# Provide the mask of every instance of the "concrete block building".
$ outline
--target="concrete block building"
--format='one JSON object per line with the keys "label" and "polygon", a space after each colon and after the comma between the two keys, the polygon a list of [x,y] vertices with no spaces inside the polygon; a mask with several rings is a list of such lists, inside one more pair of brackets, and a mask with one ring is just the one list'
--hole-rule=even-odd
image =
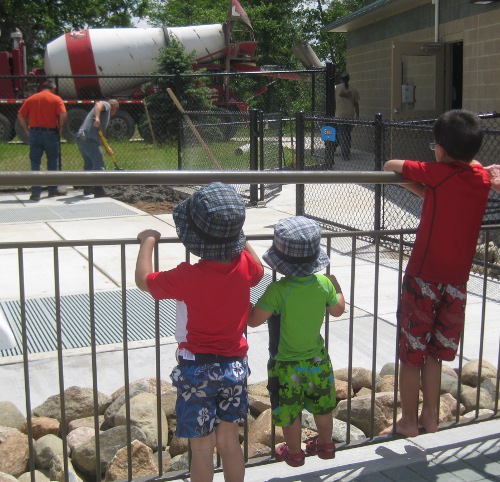
{"label": "concrete block building", "polygon": [[387,119],[434,118],[443,112],[452,108],[463,108],[480,113],[496,111],[500,113],[500,0],[377,0],[371,4],[327,26],[322,30],[333,34],[345,32],[347,36],[347,69],[361,97],[360,110],[361,117],[372,117],[379,112]]}

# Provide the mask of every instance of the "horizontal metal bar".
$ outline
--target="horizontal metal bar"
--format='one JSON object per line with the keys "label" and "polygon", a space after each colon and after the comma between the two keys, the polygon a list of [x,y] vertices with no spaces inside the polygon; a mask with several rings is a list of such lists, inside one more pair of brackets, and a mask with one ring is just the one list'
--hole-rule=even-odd
{"label": "horizontal metal bar", "polygon": [[400,174],[389,172],[373,172],[361,171],[353,172],[345,171],[341,172],[333,171],[276,171],[271,172],[239,171],[161,171],[133,171],[107,172],[101,171],[85,172],[63,171],[56,172],[50,171],[33,172],[5,171],[0,177],[0,186],[49,185],[80,185],[84,186],[99,185],[182,185],[205,184],[218,181],[232,184],[265,183],[298,184],[318,183],[371,184],[379,183],[383,184],[406,183]]}

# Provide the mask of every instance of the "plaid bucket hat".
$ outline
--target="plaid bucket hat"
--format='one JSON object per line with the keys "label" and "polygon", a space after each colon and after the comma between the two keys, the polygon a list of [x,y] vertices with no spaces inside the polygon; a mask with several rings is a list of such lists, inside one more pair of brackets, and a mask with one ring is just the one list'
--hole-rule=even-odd
{"label": "plaid bucket hat", "polygon": [[177,234],[182,242],[191,253],[201,258],[212,260],[230,260],[242,252],[245,246],[246,238],[242,229],[245,219],[245,208],[242,198],[231,186],[218,182],[214,182],[205,186],[175,207],[173,211],[173,217],[176,227]]}
{"label": "plaid bucket hat", "polygon": [[321,232],[319,225],[314,221],[308,218],[301,216],[296,216],[282,220],[275,226],[273,244],[262,257],[271,268],[286,276],[306,276],[316,272],[329,265],[330,261],[325,252],[320,248]]}

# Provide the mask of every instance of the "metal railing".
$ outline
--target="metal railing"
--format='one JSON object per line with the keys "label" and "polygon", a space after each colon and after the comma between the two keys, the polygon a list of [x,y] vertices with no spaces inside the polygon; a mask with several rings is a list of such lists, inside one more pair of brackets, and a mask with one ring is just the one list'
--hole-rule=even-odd
{"label": "metal railing", "polygon": [[[99,380],[102,367],[100,340],[103,314],[97,300],[100,293],[96,288],[96,276],[100,273],[95,262],[97,249],[112,247],[119,250],[120,266],[116,268],[117,296],[111,301],[117,305],[119,320],[114,327],[118,352],[113,369],[122,373],[125,395],[127,452],[129,472],[128,479],[132,478],[132,427],[130,422],[131,350],[130,322],[135,316],[130,302],[134,292],[133,274],[128,267],[135,258],[137,239],[116,239],[111,240],[91,240],[0,243],[0,254],[15,249],[17,261],[15,269],[3,270],[2,276],[18,279],[19,289],[18,307],[20,355],[3,352],[2,365],[17,361],[22,363],[26,404],[27,431],[29,444],[29,468],[33,481],[35,466],[33,430],[32,382],[35,375],[30,370],[36,358],[31,340],[38,313],[28,310],[31,300],[26,284],[30,274],[26,258],[48,257],[47,248],[51,251],[52,267],[45,283],[53,283],[52,328],[51,334],[56,340],[54,353],[57,358],[57,370],[52,382],[60,401],[59,420],[67,421],[65,397],[68,373],[65,361],[68,352],[66,346],[68,334],[78,329],[72,322],[74,306],[65,305],[74,288],[63,283],[61,273],[64,267],[64,249],[69,248],[77,249],[87,262],[85,301],[88,311],[80,315],[85,318],[87,352],[91,359],[91,384],[93,396],[94,433],[99,434]],[[352,370],[358,365],[354,359],[357,348],[357,331],[361,326],[364,333],[370,333],[371,360],[372,388],[376,385],[377,368],[382,358],[391,360],[396,366],[395,376],[397,380],[396,321],[388,322],[382,303],[390,297],[394,314],[406,260],[403,240],[410,230],[354,231],[323,234],[323,243],[329,257],[336,260],[333,271],[341,280],[349,309],[343,323],[346,346],[345,356],[339,361],[339,341],[332,336],[332,330],[339,330],[339,321],[324,323],[325,346],[335,349],[334,366],[343,363],[348,369],[347,428],[345,443],[337,444],[340,450],[359,446],[360,442],[351,440]],[[306,183],[401,183],[401,177],[393,173],[313,172],[160,172],[56,173],[6,173],[0,179],[0,185],[9,186],[31,184],[59,185],[146,184],[204,184],[215,180],[230,183],[260,183],[264,182],[296,184],[298,200]],[[495,284],[486,271],[478,279],[483,288],[476,300],[479,315],[470,334],[466,329],[457,361],[458,385],[460,391],[465,343],[479,334],[477,358],[498,365],[499,354],[498,301],[490,295],[490,285]],[[156,381],[157,413],[162,414],[162,348],[165,335],[161,330],[169,307],[145,298],[133,298],[134,303],[140,303],[141,312],[154,327],[152,364]],[[476,389],[475,415],[469,423],[498,416],[500,379],[497,375],[493,415],[480,416],[480,385]],[[177,238],[162,238],[155,252],[154,261],[155,269],[161,269],[165,248],[181,244]],[[369,429],[364,443],[376,443],[387,438],[378,439],[374,424],[376,392],[372,390]],[[61,422],[60,435],[62,440],[65,480],[69,480],[69,448],[66,440],[67,424]],[[184,479],[186,472],[163,472],[160,448],[158,457],[158,477],[164,480]],[[500,228],[496,225],[482,227],[485,266],[489,255],[489,233]],[[248,465],[273,462],[273,456],[248,461],[248,439],[245,437],[244,452]],[[399,247],[388,252],[382,241],[388,236],[399,239]],[[94,437],[97,462],[95,477],[101,479],[99,437]],[[460,401],[458,397],[455,419],[439,427],[450,428],[460,424]],[[272,235],[251,235],[247,238],[253,242],[271,242]],[[162,418],[158,416],[157,447],[163,447]],[[371,296],[362,296],[368,283],[372,285]],[[381,338],[388,333],[381,328],[390,328],[394,336]],[[265,366],[266,359],[251,361]],[[393,420],[397,415],[397,403],[394,403]],[[188,252],[177,261],[189,260]],[[396,399],[398,388],[396,381],[393,394]]]}

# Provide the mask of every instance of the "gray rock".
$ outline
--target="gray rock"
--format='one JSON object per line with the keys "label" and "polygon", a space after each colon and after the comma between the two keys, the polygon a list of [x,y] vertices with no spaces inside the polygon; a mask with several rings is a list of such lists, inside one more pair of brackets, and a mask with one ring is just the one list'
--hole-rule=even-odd
{"label": "gray rock", "polygon": [[[347,423],[341,420],[333,418],[333,426],[332,437],[334,441],[339,442],[346,442],[347,438]],[[314,419],[313,415],[307,412],[303,412],[302,417],[302,427],[311,429],[317,432],[317,428]],[[365,434],[359,429],[352,424],[350,426],[350,441],[358,440],[362,440],[366,439]]]}
{"label": "gray rock", "polygon": [[[139,428],[144,434],[146,438],[146,444],[155,451],[158,451],[158,427],[157,398],[155,394],[143,392],[133,397],[130,402],[130,421],[127,422],[126,405],[123,405],[115,416],[115,426],[127,425],[128,423]],[[167,418],[162,410],[160,415],[161,419],[162,439],[163,448],[167,447],[168,439],[168,425]]]}
{"label": "gray rock", "polygon": [[0,472],[8,474],[17,478],[18,477],[28,470],[29,452],[28,441],[28,437],[20,432],[19,430],[12,428],[0,427]]}
{"label": "gray rock", "polygon": [[63,444],[61,439],[54,435],[49,434],[42,437],[34,443],[34,449],[36,465],[38,468],[49,469],[53,459],[57,456],[63,456]]}
{"label": "gray rock", "polygon": [[[355,393],[364,387],[367,388],[372,389],[372,371],[368,369],[357,367],[352,367],[352,374],[351,385]],[[348,368],[344,368],[335,370],[335,380],[341,380],[348,382],[349,380],[349,373]]]}
{"label": "gray rock", "polygon": [[481,377],[479,380],[479,360],[471,360],[464,365],[462,369],[462,383],[474,387],[476,387],[482,383],[485,379],[490,378],[497,378],[497,369],[489,362],[483,359],[481,366]]}
{"label": "gray rock", "polygon": [[382,368],[379,374],[380,378],[381,378],[387,375],[395,375],[395,363],[391,362],[393,363],[386,363]]}
{"label": "gray rock", "polygon": [[[57,455],[52,461],[49,473],[51,481],[65,482],[66,480],[64,469],[64,464],[63,457]],[[77,475],[71,462],[71,460],[68,460],[68,482],[82,482],[82,479]]]}
{"label": "gray rock", "polygon": [[[477,394],[477,389],[464,386],[460,398],[461,403],[464,405],[466,413],[475,410],[476,406]],[[484,389],[480,388],[479,391],[479,400],[478,409],[485,409],[494,410],[494,401],[488,392]]]}
{"label": "gray rock", "polygon": [[[105,420],[110,428],[115,425],[115,417],[125,403],[126,398],[124,389],[121,389],[112,395],[112,398],[116,396],[104,413]],[[154,379],[144,379],[132,383],[129,388],[129,400],[141,393],[145,393],[156,394],[156,384]]]}
{"label": "gray rock", "polygon": [[7,473],[1,472],[0,473],[0,482],[16,482],[19,480],[15,477]]}
{"label": "gray rock", "polygon": [[[497,392],[497,382],[496,378],[486,378],[481,384],[481,388],[487,391],[490,395],[493,400],[496,398]],[[500,395],[500,389],[499,387],[498,391],[499,397]]]}
{"label": "gray rock", "polygon": [[23,424],[26,420],[26,418],[18,409],[12,402],[6,401],[2,401],[0,404],[0,426],[7,427],[15,428],[21,431]]}
{"label": "gray rock", "polygon": [[[74,420],[94,415],[94,409],[93,390],[90,388],[83,388],[74,386],[64,390],[65,404],[65,420],[66,424]],[[48,398],[44,403],[32,410],[32,415],[39,417],[47,417],[54,418],[61,422],[60,395],[55,395]],[[110,402],[110,397],[98,392],[98,413],[103,414]]]}
{"label": "gray rock", "polygon": [[[44,473],[38,470],[35,470],[34,477],[35,475],[35,482],[49,482],[51,479],[47,477]],[[20,482],[31,482],[31,472],[26,472],[20,476],[17,480]],[[2,479],[0,476],[0,481],[2,481]]]}
{"label": "gray rock", "polygon": [[188,471],[189,469],[189,455],[186,451],[186,453],[178,455],[172,458],[169,463],[168,467],[168,471]]}
{"label": "gray rock", "polygon": [[[268,409],[261,414],[250,427],[248,435],[249,443],[260,443],[269,447],[273,446],[272,445],[271,413],[271,409]],[[275,443],[280,443],[284,441],[283,431],[281,427],[275,427]]]}
{"label": "gray rock", "polygon": [[[373,431],[373,435],[377,435],[384,429],[392,424],[393,416],[394,398],[394,394],[390,392],[384,392],[375,394],[373,420],[374,418]],[[370,423],[371,415],[371,397],[354,397],[351,401],[350,422],[357,427],[369,438],[371,428]],[[348,416],[347,405],[347,401],[341,401],[333,412],[334,418],[347,422]]]}
{"label": "gray rock", "polygon": [[[145,477],[150,477],[158,474],[158,468],[151,448],[135,439],[131,445],[130,455],[131,461],[131,474],[134,479]],[[106,471],[105,481],[128,480],[128,447],[124,447],[118,451],[111,461]]]}
{"label": "gray rock", "polygon": [[[72,452],[82,445],[95,436],[95,431],[93,428],[85,427],[79,427],[68,434],[66,438],[68,447]],[[103,432],[99,431],[100,435]]]}
{"label": "gray rock", "polygon": [[[104,474],[110,462],[118,451],[127,445],[127,428],[123,426],[110,428],[99,436],[100,450],[100,464],[99,471]],[[94,437],[73,451],[72,461],[76,469],[87,475],[94,476],[97,468],[95,437]],[[145,435],[137,427],[131,426],[130,431],[132,441],[136,439],[144,443],[146,442]]]}
{"label": "gray rock", "polygon": [[458,398],[458,378],[451,376],[447,373],[441,373],[441,378],[440,393],[442,394],[447,393],[451,394],[454,398]]}

